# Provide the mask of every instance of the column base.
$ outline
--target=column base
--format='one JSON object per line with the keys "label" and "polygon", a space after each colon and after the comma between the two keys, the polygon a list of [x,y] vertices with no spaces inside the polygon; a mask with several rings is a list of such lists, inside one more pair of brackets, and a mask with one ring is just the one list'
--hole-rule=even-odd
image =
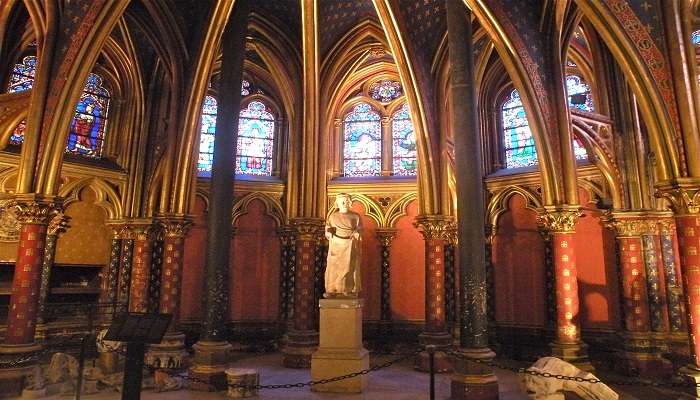
{"label": "column base", "polygon": [[[365,349],[361,349],[357,351],[346,351],[342,350],[336,351],[328,349],[321,349],[313,353],[311,370],[312,380],[326,379],[353,373],[364,370],[369,368],[369,352]],[[341,393],[361,393],[367,386],[367,374],[355,377],[320,385],[316,385],[312,386],[312,391],[318,392]]]}
{"label": "column base", "polygon": [[[700,384],[700,368],[697,366],[691,364],[686,366],[679,369],[678,372],[688,383],[696,385]],[[700,400],[700,387],[689,387],[685,389],[685,393],[689,395],[691,399],[696,399]]]}
{"label": "column base", "polygon": [[311,368],[311,357],[313,353],[317,349],[319,341],[319,334],[315,331],[304,331],[290,330],[286,336],[284,348],[282,349],[283,357],[283,365],[288,368]]}
{"label": "column base", "polygon": [[185,334],[178,332],[172,332],[165,335],[160,343],[149,346],[146,356],[146,364],[150,365],[156,368],[171,369],[175,370],[185,367],[187,363],[187,353],[185,350]]}
{"label": "column base", "polygon": [[232,347],[228,342],[220,341],[200,341],[193,345],[194,353],[193,365],[189,371],[189,376],[201,381],[202,382],[193,381],[190,385],[190,390],[205,391],[217,391],[226,390],[228,386],[227,379],[225,372],[232,351]]}
{"label": "column base", "polygon": [[[486,365],[472,362],[467,360],[455,357],[453,360],[454,368],[454,372],[451,378],[451,400],[495,400],[499,398],[499,390],[497,378],[492,368]],[[495,357],[495,353],[488,348],[482,349],[461,349],[457,352],[463,356],[471,359],[489,361]]]}
{"label": "column base", "polygon": [[574,343],[559,343],[555,341],[549,345],[552,352],[552,356],[556,357],[573,365],[583,371],[594,373],[594,368],[590,361],[587,350],[588,346],[581,341]]}
{"label": "column base", "polygon": [[[442,373],[453,371],[453,366],[450,358],[447,356],[446,351],[451,347],[453,338],[449,333],[445,332],[432,333],[424,332],[419,335],[419,342],[421,346],[434,345],[436,349],[434,356],[434,362],[435,372]],[[429,361],[430,357],[428,352],[424,350],[417,355],[414,360],[414,369],[423,372],[430,372]]]}
{"label": "column base", "polygon": [[622,373],[631,376],[637,376],[650,378],[667,377],[673,374],[673,364],[661,355],[668,352],[668,347],[663,341],[665,335],[654,334],[647,332],[638,333],[636,332],[626,332],[623,337],[623,350],[621,351],[619,368]]}
{"label": "column base", "polygon": [[[0,369],[0,393],[5,397],[21,396],[25,377],[30,374],[35,363],[28,361],[27,362],[19,363],[15,366],[17,367]],[[37,343],[14,345],[4,344],[0,345],[0,360],[7,362],[11,362],[30,355],[42,349],[41,344]]]}

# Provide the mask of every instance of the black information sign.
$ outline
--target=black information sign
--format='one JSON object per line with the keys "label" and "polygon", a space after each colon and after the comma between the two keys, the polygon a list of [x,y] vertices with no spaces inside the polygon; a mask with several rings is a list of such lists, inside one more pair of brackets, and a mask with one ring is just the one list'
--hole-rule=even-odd
{"label": "black information sign", "polygon": [[115,316],[103,340],[129,342],[138,342],[150,344],[155,344],[160,343],[165,333],[172,318],[170,314],[125,313]]}

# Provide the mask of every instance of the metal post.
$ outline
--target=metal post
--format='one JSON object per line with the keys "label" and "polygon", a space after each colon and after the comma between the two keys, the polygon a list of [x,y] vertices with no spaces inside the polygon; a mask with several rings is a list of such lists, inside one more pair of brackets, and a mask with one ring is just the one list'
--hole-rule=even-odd
{"label": "metal post", "polygon": [[78,373],[76,385],[75,400],[80,400],[81,396],[82,389],[84,368],[86,352],[86,347],[88,342],[89,334],[83,336],[81,340],[81,344],[79,356]]}
{"label": "metal post", "polygon": [[427,345],[426,350],[429,355],[429,371],[430,375],[429,396],[430,400],[435,400],[435,357],[436,345]]}
{"label": "metal post", "polygon": [[127,351],[125,365],[125,370],[122,393],[122,400],[139,400],[140,396],[142,381],[145,348],[145,344],[141,342],[127,342]]}

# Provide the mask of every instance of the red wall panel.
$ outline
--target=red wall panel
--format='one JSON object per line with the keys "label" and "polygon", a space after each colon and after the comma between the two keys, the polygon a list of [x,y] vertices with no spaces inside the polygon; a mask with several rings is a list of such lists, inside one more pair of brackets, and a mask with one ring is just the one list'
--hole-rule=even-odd
{"label": "red wall panel", "polygon": [[391,248],[391,260],[390,289],[392,316],[394,320],[425,320],[425,246],[422,234],[412,225],[418,213],[418,202],[412,201],[407,208],[407,215],[399,219],[396,224],[398,231]]}

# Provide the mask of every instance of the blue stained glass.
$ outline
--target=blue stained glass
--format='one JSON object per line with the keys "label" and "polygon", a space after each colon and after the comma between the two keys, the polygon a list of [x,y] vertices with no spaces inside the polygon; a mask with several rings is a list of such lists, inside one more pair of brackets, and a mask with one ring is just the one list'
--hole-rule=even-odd
{"label": "blue stained glass", "polygon": [[573,147],[576,160],[587,160],[588,158],[587,152],[585,148],[579,140],[578,138],[574,138]]}
{"label": "blue stained glass", "polygon": [[209,175],[211,171],[213,158],[213,150],[216,127],[217,101],[213,96],[205,96],[202,108],[200,131],[200,143],[197,170],[199,175]]}
{"label": "blue stained glass", "polygon": [[[9,93],[20,92],[28,90],[32,88],[36,70],[37,60],[36,56],[27,56],[23,58],[21,63],[15,64],[8,84],[7,91]],[[15,145],[19,145],[23,142],[26,129],[26,122],[24,119],[15,129],[11,135],[9,142]]]}
{"label": "blue stained glass", "polygon": [[409,176],[416,175],[417,167],[416,138],[412,122],[410,118],[410,112],[407,104],[405,104],[392,116],[392,125],[393,159],[392,163],[394,175],[398,175]]}
{"label": "blue stained glass", "polygon": [[695,45],[696,45],[700,44],[700,30],[695,30],[697,31],[692,32],[691,37],[691,43]]}
{"label": "blue stained glass", "polygon": [[403,95],[402,87],[400,83],[396,81],[388,80],[383,80],[376,82],[370,86],[369,91],[370,97],[374,99],[383,103],[388,103],[397,98]]}
{"label": "blue stained glass", "polygon": [[368,103],[358,103],[344,119],[344,161],[343,170],[345,176],[377,176],[381,174],[381,127],[380,116]]}
{"label": "blue stained glass", "polygon": [[567,95],[569,100],[569,106],[590,112],[594,112],[594,108],[590,88],[578,75],[570,75],[566,77]]}
{"label": "blue stained glass", "polygon": [[535,145],[524,108],[517,90],[513,90],[508,98],[503,104],[502,109],[503,138],[504,142],[506,168],[514,168],[530,166],[538,163]]}
{"label": "blue stained glass", "polygon": [[241,94],[242,96],[246,96],[250,94],[250,82],[246,80],[242,80]]}
{"label": "blue stained glass", "polygon": [[258,101],[251,101],[245,109],[241,110],[239,117],[238,137],[236,167],[236,173],[241,174],[264,176],[271,176],[272,172],[272,161],[274,141],[275,122],[272,114],[262,102]]}
{"label": "blue stained glass", "polygon": [[76,107],[75,115],[71,123],[66,151],[70,153],[95,158],[101,157],[108,117],[108,113],[110,98],[109,92],[102,86],[102,78],[95,74],[91,73],[88,77],[86,85]]}

